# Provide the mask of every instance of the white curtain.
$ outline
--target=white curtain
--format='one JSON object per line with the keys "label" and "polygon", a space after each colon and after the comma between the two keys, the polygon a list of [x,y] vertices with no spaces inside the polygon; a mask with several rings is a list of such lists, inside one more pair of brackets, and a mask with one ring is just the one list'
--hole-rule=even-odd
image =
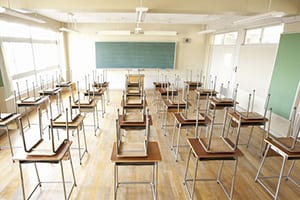
{"label": "white curtain", "polygon": [[4,50],[2,41],[0,39],[0,65],[2,77],[4,88],[4,97],[5,99],[13,95],[12,79],[10,75],[8,66],[6,65],[5,58],[5,52]]}

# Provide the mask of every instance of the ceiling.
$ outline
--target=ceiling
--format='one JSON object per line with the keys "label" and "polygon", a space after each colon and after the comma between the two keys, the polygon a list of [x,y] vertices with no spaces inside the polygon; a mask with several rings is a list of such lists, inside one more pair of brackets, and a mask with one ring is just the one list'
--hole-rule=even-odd
{"label": "ceiling", "polygon": [[[284,17],[288,17],[300,15],[300,0],[184,0],[95,0],[31,0],[0,0],[0,5],[5,7],[16,8],[31,12],[65,23],[82,23],[86,24],[95,23],[99,24],[123,23],[136,23],[137,18],[136,7],[148,7],[143,23],[156,24],[181,24],[204,25],[209,28],[218,29],[222,29],[234,26],[234,21],[251,16],[264,13],[271,11],[280,11],[285,13]],[[282,21],[282,18],[273,17],[266,20],[262,20],[261,23],[273,23]]]}

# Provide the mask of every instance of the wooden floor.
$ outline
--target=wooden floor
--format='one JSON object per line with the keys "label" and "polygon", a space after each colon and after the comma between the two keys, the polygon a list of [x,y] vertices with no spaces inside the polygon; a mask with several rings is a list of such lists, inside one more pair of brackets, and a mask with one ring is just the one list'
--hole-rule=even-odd
{"label": "wooden floor", "polygon": [[[73,191],[70,199],[100,199],[102,200],[113,199],[113,172],[114,166],[110,159],[113,143],[115,140],[115,121],[117,114],[117,108],[120,108],[121,96],[121,91],[111,91],[111,101],[107,107],[107,111],[103,119],[99,113],[100,125],[100,129],[95,137],[92,126],[86,126],[88,152],[82,160],[82,165],[79,164],[76,137],[72,137],[74,149],[71,149],[77,185]],[[164,135],[160,125],[162,120],[158,118],[154,101],[154,91],[147,91],[147,96],[148,106],[153,119],[153,125],[151,128],[151,140],[158,141],[162,156],[162,160],[159,164],[158,175],[158,199],[168,200],[187,199],[187,193],[183,183],[183,179],[188,153],[188,147],[180,147],[179,152],[179,161],[175,162],[174,154],[170,149],[170,144],[172,131],[169,127],[167,136]],[[245,155],[239,159],[234,194],[234,199],[238,200],[253,199],[257,200],[262,199],[267,200],[273,198],[258,184],[253,181],[260,163],[259,152],[259,144],[262,132],[259,128],[255,128],[251,144],[247,149],[245,145],[238,146]],[[22,199],[22,195],[20,175],[18,163],[12,163],[10,152],[8,148],[1,148],[0,153],[0,199]],[[149,185],[121,185],[118,191],[118,199],[152,199],[152,193]],[[227,199],[221,188],[215,181],[211,182],[197,182],[196,186],[195,199]],[[125,180],[142,181],[150,178],[151,167],[124,167],[119,170],[120,180]],[[32,199],[63,199],[62,184],[52,183],[50,184],[44,184],[33,194]],[[60,180],[61,177],[59,165],[38,164],[42,181],[55,180]],[[280,190],[279,199],[300,199],[300,189],[289,181],[283,181],[282,186]],[[198,177],[215,177],[218,169],[218,161],[200,163],[198,170]],[[25,185],[27,194],[36,181],[35,173],[32,163],[24,166]],[[262,171],[265,174],[278,174],[282,159],[278,158],[270,158],[267,162],[267,169]],[[232,161],[226,161],[224,171],[224,181],[228,186],[232,172],[233,166]],[[10,134],[12,138],[15,152],[22,150],[21,145],[20,136],[16,131],[12,130]],[[249,128],[242,129],[240,143],[244,143],[248,139],[249,133]],[[184,130],[182,133],[181,143],[186,145],[186,138],[194,135],[193,129],[186,135]],[[300,180],[300,166],[297,162],[292,175]],[[6,135],[1,135],[0,142],[0,146],[8,146],[8,141]],[[69,163],[65,162],[66,179],[71,179],[69,168]],[[90,113],[85,120],[85,125],[92,125],[93,121]],[[135,133],[125,133],[127,138],[136,138]],[[275,182],[268,179],[268,183],[275,189]],[[33,126],[28,131],[34,132],[38,130]],[[36,113],[30,117],[36,121]],[[171,116],[169,123],[173,123]]]}

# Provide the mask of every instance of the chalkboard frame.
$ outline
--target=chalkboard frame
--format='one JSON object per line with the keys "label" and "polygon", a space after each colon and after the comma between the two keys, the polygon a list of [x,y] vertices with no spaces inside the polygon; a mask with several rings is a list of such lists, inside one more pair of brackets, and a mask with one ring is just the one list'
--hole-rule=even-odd
{"label": "chalkboard frame", "polygon": [[176,42],[95,42],[96,68],[125,69],[131,68],[156,69],[158,68],[163,69],[175,69],[176,53]]}

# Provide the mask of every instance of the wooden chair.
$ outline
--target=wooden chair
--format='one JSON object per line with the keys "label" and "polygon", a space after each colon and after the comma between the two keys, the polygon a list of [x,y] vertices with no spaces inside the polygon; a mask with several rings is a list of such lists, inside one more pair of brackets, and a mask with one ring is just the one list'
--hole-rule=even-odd
{"label": "wooden chair", "polygon": [[[188,99],[188,87],[189,86],[185,85],[182,90],[181,97],[179,94],[175,100],[175,97],[173,95],[169,96],[168,94],[166,99],[163,99],[162,127],[164,130],[164,134],[166,137],[167,133],[167,129],[168,127],[172,127],[175,125],[168,125],[168,117],[169,113],[179,112],[183,111],[186,114],[189,104]],[[178,87],[177,90],[178,92]]]}
{"label": "wooden chair", "polygon": [[[57,130],[61,129],[66,130],[66,134],[68,138],[69,136],[69,130],[72,130],[77,131],[77,135],[78,151],[80,164],[82,164],[82,160],[86,152],[87,153],[88,152],[86,138],[84,120],[85,116],[80,113],[78,114],[73,114],[72,104],[71,102],[71,98],[69,95],[69,108],[66,108],[65,115],[61,114],[54,118],[52,122],[52,129],[49,129],[49,130],[53,131],[53,129],[57,129]],[[84,143],[84,144],[83,148],[81,144],[80,130],[82,130]],[[82,154],[81,149],[84,149],[83,153]]]}
{"label": "wooden chair", "polygon": [[[233,199],[234,188],[235,182],[236,173],[238,161],[238,156],[242,156],[242,152],[237,149],[232,152],[207,152],[206,150],[197,138],[190,138],[187,140],[190,147],[190,151],[189,152],[185,171],[184,180],[184,184],[187,190],[188,194],[190,200],[194,199],[196,181],[216,181],[220,185],[228,199]],[[217,178],[197,178],[197,174],[199,161],[201,162],[208,161],[220,161],[220,163]],[[226,188],[221,179],[223,170],[224,161],[234,161],[233,172],[231,180],[230,188],[228,189]],[[195,170],[192,178],[188,178],[188,172],[190,160],[192,153],[195,159]],[[192,189],[189,188],[188,182],[192,182]],[[201,170],[202,174],[206,173]],[[197,197],[199,199],[201,198]]]}
{"label": "wooden chair", "polygon": [[[71,156],[70,149],[72,142],[68,138],[59,142],[59,144],[54,143],[54,138],[53,131],[51,131],[52,135],[50,142],[44,144],[44,140],[40,140],[32,146],[28,148],[28,138],[26,138],[24,133],[23,128],[21,128],[21,134],[24,148],[24,152],[19,152],[13,157],[13,161],[19,161],[19,166],[21,182],[22,189],[23,199],[28,199],[31,197],[38,187],[41,187],[43,183],[54,183],[53,181],[47,182],[41,181],[39,174],[37,165],[38,163],[59,164],[61,169],[63,192],[64,199],[69,199],[73,189],[76,185],[75,175]],[[38,182],[31,193],[28,195],[25,194],[25,185],[23,175],[23,171],[22,166],[25,164],[29,164],[34,163],[35,170],[37,177]],[[63,160],[69,160],[72,173],[73,180],[72,185],[68,193],[66,187],[66,183],[63,165]],[[18,126],[23,127],[21,119]],[[52,118],[50,127],[52,128]]]}
{"label": "wooden chair", "polygon": [[[117,150],[116,151],[118,156],[121,157],[147,157],[148,153],[148,144],[150,137],[150,125],[152,125],[152,121],[150,116],[149,114],[149,110],[146,111],[146,113],[141,113],[141,115],[137,117],[137,114],[134,114],[134,116],[130,116],[130,114],[126,114],[120,115],[118,109],[118,117],[116,121],[116,146]],[[134,142],[136,143],[122,141],[122,136],[121,129],[128,131],[134,131],[138,130],[139,131],[144,130],[144,140],[141,142]]]}
{"label": "wooden chair", "polygon": [[77,89],[78,87],[77,94],[77,99],[75,99],[75,96],[72,91],[72,96],[71,96],[73,100],[71,107],[72,109],[76,109],[79,113],[84,113],[84,118],[85,118],[87,113],[92,113],[93,115],[93,121],[94,135],[96,136],[97,131],[99,128],[99,118],[97,110],[98,110],[97,104],[97,100],[95,97],[95,91],[87,93],[87,96],[83,95],[84,97],[83,99],[79,88],[79,82],[77,82]]}
{"label": "wooden chair", "polygon": [[[266,117],[267,112],[270,98],[270,94],[269,93],[266,99],[264,114],[262,115],[258,113],[253,111],[254,104],[255,90],[253,90],[253,93],[249,95],[247,108],[245,112],[237,111],[233,111],[228,113],[229,119],[228,127],[227,131],[229,131],[230,127],[233,128],[239,127],[236,132],[240,132],[240,128],[245,127],[251,127],[247,143],[245,144],[248,149],[253,132],[255,126],[263,126],[263,130],[265,130],[265,126],[268,120]],[[263,145],[265,136],[263,133],[260,146],[260,155],[262,155]],[[239,126],[238,127],[239,117],[241,117],[241,125]],[[241,145],[243,144],[238,144]]]}
{"label": "wooden chair", "polygon": [[[275,200],[278,198],[281,184],[283,179],[289,180],[293,183],[298,187],[300,187],[300,184],[294,180],[291,176],[292,171],[295,164],[295,161],[300,159],[300,136],[299,138],[300,130],[300,115],[297,111],[296,107],[294,107],[291,121],[289,133],[287,137],[276,137],[270,134],[269,129],[270,131],[270,121],[269,123],[268,132],[267,136],[264,141],[266,142],[267,146],[262,159],[255,178],[255,181],[259,183],[273,198]],[[282,156],[282,162],[279,174],[278,176],[266,176],[262,175],[262,170],[265,163],[267,157],[272,157],[275,156]],[[266,184],[263,180],[273,178],[278,179],[276,189],[272,191],[271,187]],[[290,166],[286,175],[284,175],[285,165],[290,159],[292,162]],[[269,119],[271,120],[271,111]]]}
{"label": "wooden chair", "polygon": [[[194,128],[195,130],[195,138],[198,138],[199,134],[199,130],[198,132],[199,127],[206,127],[206,136],[208,132],[208,127],[211,122],[210,118],[208,117],[206,112],[202,113],[200,113],[199,108],[200,106],[198,105],[200,101],[200,98],[198,98],[196,107],[197,107],[196,113],[192,116],[188,116],[186,112],[186,114],[181,112],[174,113],[174,124],[172,137],[171,144],[171,150],[174,150],[175,154],[175,159],[177,163],[178,159],[178,154],[180,143],[181,128],[185,128],[186,130],[189,128]],[[174,141],[176,128],[178,129],[177,134],[177,143],[175,146],[175,139]]]}

